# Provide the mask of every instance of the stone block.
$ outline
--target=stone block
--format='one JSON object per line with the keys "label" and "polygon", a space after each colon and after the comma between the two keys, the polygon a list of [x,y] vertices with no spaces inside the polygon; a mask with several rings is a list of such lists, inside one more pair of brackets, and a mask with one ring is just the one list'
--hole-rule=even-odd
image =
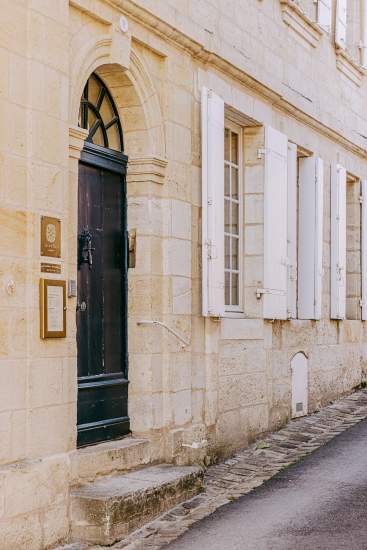
{"label": "stone block", "polygon": [[198,493],[202,487],[203,472],[197,467],[178,467],[166,465],[148,467],[129,474],[107,477],[85,486],[73,489],[71,498],[72,530],[72,539],[81,540],[96,544],[109,545],[161,514],[166,510]]}
{"label": "stone block", "polygon": [[221,318],[221,338],[225,340],[262,340],[264,333],[264,324],[262,320],[258,319],[250,319],[228,318]]}
{"label": "stone block", "polygon": [[31,513],[35,510],[49,507],[67,501],[69,478],[69,467],[66,456],[47,457],[39,461],[24,461],[5,466],[0,469],[0,476],[5,476],[5,509],[4,518],[13,518],[18,515]]}
{"label": "stone block", "polygon": [[180,426],[185,424],[190,421],[192,416],[191,405],[191,389],[185,389],[187,390],[177,391],[171,395],[171,405],[174,417],[174,421],[176,426]]}
{"label": "stone block", "polygon": [[172,200],[171,203],[171,233],[172,237],[182,239],[191,240],[191,204],[182,201]]}
{"label": "stone block", "polygon": [[172,289],[173,311],[174,314],[191,314],[192,292],[192,280],[187,277],[172,277]]}
{"label": "stone block", "polygon": [[37,512],[18,516],[14,518],[0,520],[0,530],[1,534],[0,543],[0,550],[8,550],[12,549],[23,550],[40,550],[42,547],[42,527],[38,511]]}
{"label": "stone block", "polygon": [[125,472],[149,463],[151,458],[150,453],[150,445],[148,440],[127,437],[120,440],[106,442],[91,446],[75,450],[70,455],[71,481],[72,484],[84,483],[88,481],[92,481],[100,476],[107,475],[118,472]]}
{"label": "stone block", "polygon": [[362,341],[363,336],[363,327],[361,322],[357,320],[346,320],[339,322],[339,337],[338,341],[340,344],[349,343],[358,343]]}

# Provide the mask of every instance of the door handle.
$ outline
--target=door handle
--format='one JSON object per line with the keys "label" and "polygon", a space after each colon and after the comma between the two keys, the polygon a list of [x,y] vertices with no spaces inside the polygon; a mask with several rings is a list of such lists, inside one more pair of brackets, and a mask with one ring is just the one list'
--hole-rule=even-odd
{"label": "door handle", "polygon": [[87,305],[85,301],[82,301],[80,304],[78,301],[76,308],[77,311],[82,311],[82,312],[86,311],[87,307]]}
{"label": "door handle", "polygon": [[86,227],[79,236],[79,251],[80,249],[79,258],[79,265],[86,263],[89,265],[89,269],[92,269],[93,261],[93,253],[95,249],[92,245],[92,234]]}

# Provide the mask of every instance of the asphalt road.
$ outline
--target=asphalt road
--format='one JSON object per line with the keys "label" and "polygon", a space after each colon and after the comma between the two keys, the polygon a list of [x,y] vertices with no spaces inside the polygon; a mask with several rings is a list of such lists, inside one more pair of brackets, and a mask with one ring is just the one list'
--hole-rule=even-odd
{"label": "asphalt road", "polygon": [[335,438],[326,445],[299,463],[283,471],[251,493],[219,509],[215,513],[194,525],[181,537],[166,548],[170,550],[337,550],[341,549],[356,550],[367,550],[367,421],[366,419]]}

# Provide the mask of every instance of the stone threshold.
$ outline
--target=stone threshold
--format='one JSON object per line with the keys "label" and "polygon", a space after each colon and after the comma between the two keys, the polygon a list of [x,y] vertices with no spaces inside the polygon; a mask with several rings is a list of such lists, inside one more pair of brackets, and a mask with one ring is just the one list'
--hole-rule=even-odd
{"label": "stone threshold", "polygon": [[[336,436],[367,417],[367,389],[362,389],[327,406],[312,415],[292,420],[283,428],[266,436],[222,463],[209,467],[205,473],[204,492],[177,506],[109,548],[131,550],[159,550],[182,535],[191,525],[213,513],[217,509],[243,496],[262,484],[282,470],[297,462],[318,449]],[[85,545],[67,545],[61,550],[101,550],[108,547]]]}

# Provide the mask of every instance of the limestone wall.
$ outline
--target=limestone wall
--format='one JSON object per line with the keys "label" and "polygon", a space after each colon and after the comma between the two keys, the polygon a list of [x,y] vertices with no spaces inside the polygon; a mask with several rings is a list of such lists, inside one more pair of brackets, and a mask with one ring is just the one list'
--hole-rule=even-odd
{"label": "limestone wall", "polygon": [[[0,15],[0,379],[0,548],[41,549],[67,537],[69,526],[68,494],[70,474],[70,454],[76,446],[76,355],[75,298],[68,300],[67,339],[44,341],[39,338],[40,216],[46,214],[62,219],[62,279],[76,279],[77,191],[78,158],[85,134],[77,128],[80,95],[90,73],[96,71],[106,82],[119,109],[128,155],[128,223],[137,230],[137,265],[129,273],[129,410],[133,435],[146,436],[152,443],[151,459],[181,462],[212,461],[242,447],[261,433],[284,424],[291,414],[291,357],[302,350],[309,358],[309,411],[350,390],[365,379],[367,355],[365,325],[360,320],[330,321],[330,164],[339,161],[356,180],[367,177],[366,152],[367,121],[364,109],[367,77],[336,52],[330,36],[306,22],[297,34],[286,21],[288,2],[224,0],[108,0],[33,0],[27,3],[5,0]],[[264,125],[270,125],[286,134],[301,149],[322,157],[325,165],[324,194],[323,293],[322,321],[264,321],[255,289],[263,285],[263,159],[258,153],[264,142]],[[246,126],[244,133],[244,316],[213,320],[201,316],[201,167],[200,94],[202,86],[210,87],[225,100],[227,114]],[[190,342],[186,347],[161,327],[137,325],[141,319],[159,319]],[[118,26],[121,14],[127,18],[130,30],[123,34]],[[350,207],[350,227],[359,226]],[[185,445],[204,442],[197,451]],[[354,277],[357,263],[349,267]],[[248,127],[249,118],[258,126]]]}

